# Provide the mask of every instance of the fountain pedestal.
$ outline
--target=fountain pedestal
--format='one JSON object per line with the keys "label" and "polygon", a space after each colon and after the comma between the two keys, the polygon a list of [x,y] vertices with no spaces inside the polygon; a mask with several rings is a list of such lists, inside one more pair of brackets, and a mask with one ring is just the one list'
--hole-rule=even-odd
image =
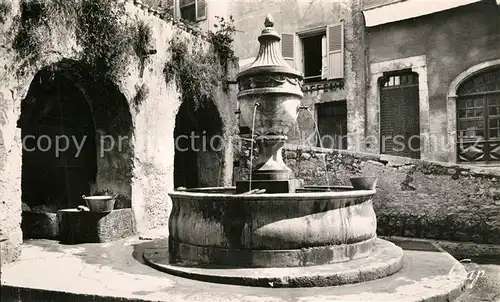
{"label": "fountain pedestal", "polygon": [[288,138],[284,135],[266,135],[255,138],[260,153],[256,161],[255,169],[252,171],[251,180],[245,180],[237,181],[236,189],[237,194],[247,192],[253,189],[266,190],[265,193],[294,193],[299,186],[298,180],[294,179],[294,173],[285,164],[282,157],[282,150]]}
{"label": "fountain pedestal", "polygon": [[266,27],[259,38],[260,48],[256,60],[245,70],[238,74],[237,79],[239,86],[238,100],[240,111],[240,117],[247,125],[251,125],[251,131],[252,137],[258,146],[259,154],[249,180],[237,181],[237,193],[243,193],[252,189],[265,189],[267,193],[292,193],[296,191],[297,183],[291,170],[284,162],[282,156],[282,150],[287,140],[286,134],[296,121],[300,104],[303,94],[301,87],[302,79],[302,74],[288,65],[280,55],[280,35],[274,30],[272,19],[269,15],[265,23]]}

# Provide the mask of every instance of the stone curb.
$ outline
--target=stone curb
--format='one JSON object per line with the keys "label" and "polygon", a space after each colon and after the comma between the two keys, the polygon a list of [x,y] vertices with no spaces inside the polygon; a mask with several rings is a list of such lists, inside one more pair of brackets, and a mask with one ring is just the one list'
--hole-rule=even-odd
{"label": "stone curb", "polygon": [[236,285],[260,287],[286,288],[303,287],[325,287],[358,283],[375,280],[395,274],[403,268],[403,250],[390,242],[379,239],[377,243],[379,250],[368,257],[350,261],[316,266],[310,266],[275,268],[230,269],[218,268],[208,268],[174,265],[169,263],[167,247],[146,249],[143,256],[146,264],[158,270],[169,274],[200,281]]}
{"label": "stone curb", "polygon": [[393,236],[378,236],[378,237],[389,241],[399,246],[403,246],[404,249],[423,245],[427,243],[433,243],[438,245],[448,253],[457,259],[483,258],[492,259],[500,259],[500,245],[486,244],[481,244],[469,242],[456,242],[441,240],[427,239]]}

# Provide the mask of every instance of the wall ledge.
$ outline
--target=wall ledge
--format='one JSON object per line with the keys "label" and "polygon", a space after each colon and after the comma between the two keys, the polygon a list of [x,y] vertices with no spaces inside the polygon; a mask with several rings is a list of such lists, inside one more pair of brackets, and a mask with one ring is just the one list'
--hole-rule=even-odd
{"label": "wall ledge", "polygon": [[394,236],[378,236],[378,237],[392,242],[397,245],[404,246],[412,246],[410,245],[420,246],[423,244],[431,244],[443,249],[457,259],[469,259],[472,257],[479,257],[491,259],[500,259],[500,245],[490,244],[483,244],[471,242],[463,242],[440,240],[417,238]]}
{"label": "wall ledge", "polygon": [[345,155],[359,158],[366,161],[371,160],[382,163],[387,166],[392,167],[408,166],[411,165],[418,167],[431,168],[434,170],[440,169],[445,170],[438,174],[443,174],[454,175],[459,174],[472,176],[493,177],[500,177],[500,167],[495,167],[475,166],[434,161],[422,160],[379,154],[360,152],[356,152],[345,150],[331,149],[309,146],[290,144],[286,144],[283,150],[292,151],[299,151],[304,153],[308,152],[329,154],[336,155]]}

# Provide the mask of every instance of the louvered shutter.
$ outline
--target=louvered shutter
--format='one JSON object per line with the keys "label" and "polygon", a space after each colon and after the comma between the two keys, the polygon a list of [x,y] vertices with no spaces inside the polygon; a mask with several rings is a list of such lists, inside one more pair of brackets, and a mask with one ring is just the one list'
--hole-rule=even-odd
{"label": "louvered shutter", "polygon": [[295,68],[294,55],[294,34],[287,34],[283,33],[281,39],[281,49],[282,55],[286,62],[293,68]]}
{"label": "louvered shutter", "polygon": [[321,45],[322,49],[321,53],[322,55],[321,60],[322,66],[321,75],[321,79],[323,79],[324,80],[328,78],[328,57],[327,42],[326,35],[322,37]]}
{"label": "louvered shutter", "polygon": [[343,22],[337,24],[331,25],[327,27],[327,50],[328,52],[327,57],[328,65],[328,69],[326,77],[328,79],[338,79],[344,77],[344,26]]}
{"label": "louvered shutter", "polygon": [[196,0],[196,7],[195,5],[196,13],[196,20],[198,21],[206,19],[206,1],[204,0]]}

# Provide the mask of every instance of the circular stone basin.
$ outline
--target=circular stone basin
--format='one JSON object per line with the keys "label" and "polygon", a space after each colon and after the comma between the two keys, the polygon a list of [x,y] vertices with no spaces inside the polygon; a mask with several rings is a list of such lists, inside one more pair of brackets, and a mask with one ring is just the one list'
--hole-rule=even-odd
{"label": "circular stone basin", "polygon": [[250,268],[265,267],[299,267],[337,263],[367,257],[373,252],[376,240],[376,216],[371,202],[376,190],[356,190],[346,187],[308,187],[291,194],[235,194],[235,188],[208,188],[177,191],[169,194],[173,202],[173,206],[169,221],[169,262],[184,265],[220,265],[228,267]]}

